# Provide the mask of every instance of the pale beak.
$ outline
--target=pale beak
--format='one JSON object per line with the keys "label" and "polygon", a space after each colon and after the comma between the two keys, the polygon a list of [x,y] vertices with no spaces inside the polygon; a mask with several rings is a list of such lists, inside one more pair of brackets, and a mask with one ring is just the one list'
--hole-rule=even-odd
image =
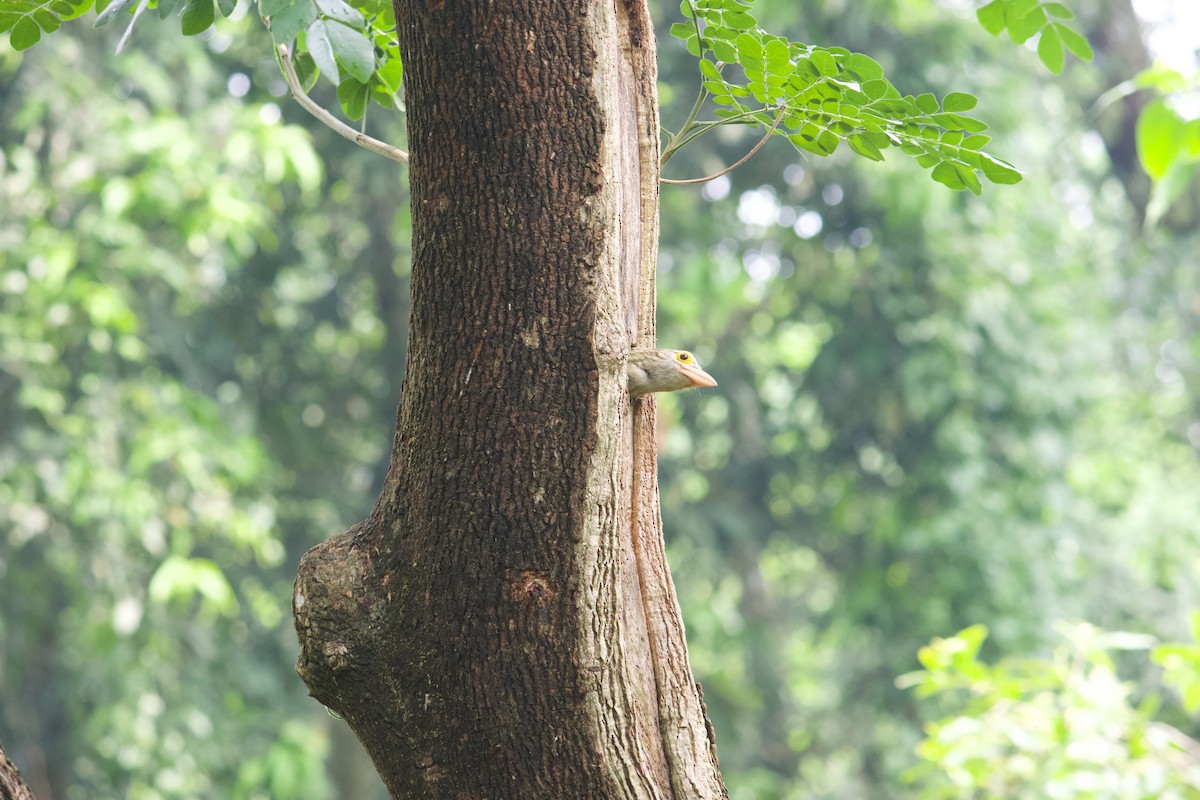
{"label": "pale beak", "polygon": [[704,387],[714,387],[718,385],[716,380],[704,370],[697,366],[685,366],[680,371],[690,382],[692,386],[697,388]]}

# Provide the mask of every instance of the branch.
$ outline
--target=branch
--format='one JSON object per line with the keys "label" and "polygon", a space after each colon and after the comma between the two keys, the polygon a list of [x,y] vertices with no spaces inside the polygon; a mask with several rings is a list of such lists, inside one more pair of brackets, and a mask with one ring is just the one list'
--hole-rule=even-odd
{"label": "branch", "polygon": [[718,172],[702,178],[676,180],[660,178],[661,183],[679,185],[696,184],[706,182],[719,177],[731,171],[747,161],[763,146],[777,128],[787,110],[786,104],[781,107],[772,124],[764,136],[746,155],[730,166],[725,168]]}
{"label": "branch", "polygon": [[367,135],[356,131],[338,119],[311,99],[304,90],[301,85],[289,55],[287,45],[277,45],[277,53],[281,67],[293,98],[306,110],[324,124],[338,134],[375,153],[401,163],[408,163],[409,155],[404,151]]}

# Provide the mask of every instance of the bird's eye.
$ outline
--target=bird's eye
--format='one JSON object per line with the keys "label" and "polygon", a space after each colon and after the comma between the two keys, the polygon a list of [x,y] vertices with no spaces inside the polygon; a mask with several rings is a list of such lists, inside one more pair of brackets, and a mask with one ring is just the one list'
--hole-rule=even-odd
{"label": "bird's eye", "polygon": [[686,363],[692,360],[692,356],[689,352],[683,351],[676,354],[676,359],[682,363]]}

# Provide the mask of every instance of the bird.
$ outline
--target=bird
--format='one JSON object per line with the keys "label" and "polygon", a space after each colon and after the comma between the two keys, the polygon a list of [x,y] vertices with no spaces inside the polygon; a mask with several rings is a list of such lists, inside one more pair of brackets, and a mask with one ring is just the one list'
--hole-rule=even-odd
{"label": "bird", "polygon": [[716,380],[703,369],[690,351],[669,349],[639,348],[630,352],[627,363],[628,387],[630,396],[636,398],[652,392],[674,391],[688,388],[717,386]]}

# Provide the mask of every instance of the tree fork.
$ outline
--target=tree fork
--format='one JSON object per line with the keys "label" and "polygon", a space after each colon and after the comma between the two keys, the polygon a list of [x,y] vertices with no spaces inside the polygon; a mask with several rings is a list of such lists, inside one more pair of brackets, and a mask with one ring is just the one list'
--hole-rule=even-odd
{"label": "tree fork", "polygon": [[698,690],[691,678],[679,609],[663,553],[657,491],[652,399],[628,402],[624,364],[629,348],[654,342],[654,276],[657,241],[658,135],[654,34],[644,3],[594,0],[395,1],[408,115],[413,226],[412,307],[408,361],[389,473],[370,517],[312,549],[301,562],[292,605],[302,648],[297,669],[315,698],[344,718],[363,742],[394,798],[697,798],[725,798]]}

